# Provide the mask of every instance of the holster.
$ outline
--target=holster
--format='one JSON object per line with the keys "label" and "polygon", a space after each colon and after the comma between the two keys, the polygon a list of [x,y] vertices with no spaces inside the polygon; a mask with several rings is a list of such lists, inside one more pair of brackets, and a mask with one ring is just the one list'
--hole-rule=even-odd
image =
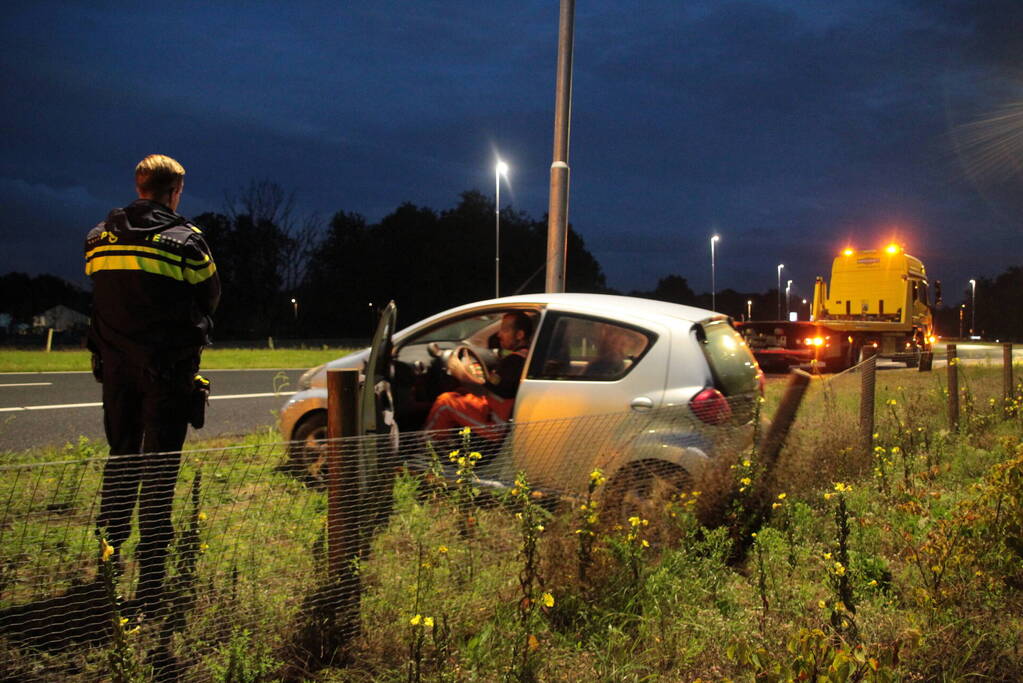
{"label": "holster", "polygon": [[97,383],[103,383],[103,363],[102,358],[98,352],[93,351],[91,355],[91,368],[92,374]]}
{"label": "holster", "polygon": [[189,422],[194,429],[201,429],[205,423],[205,414],[209,399],[211,388],[211,381],[200,374],[195,374],[193,381]]}

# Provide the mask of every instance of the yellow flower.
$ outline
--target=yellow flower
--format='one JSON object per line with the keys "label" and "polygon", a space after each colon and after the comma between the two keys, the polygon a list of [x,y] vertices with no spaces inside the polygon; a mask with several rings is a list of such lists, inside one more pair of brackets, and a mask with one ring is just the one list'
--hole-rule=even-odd
{"label": "yellow flower", "polygon": [[748,460],[744,460],[743,463],[742,463],[744,467],[749,468],[751,465],[751,461],[747,459]]}
{"label": "yellow flower", "polygon": [[101,546],[102,550],[101,559],[102,562],[107,562],[112,554],[114,553],[114,547],[107,543],[106,539],[101,539]]}
{"label": "yellow flower", "polygon": [[836,561],[834,564],[834,569],[836,574],[840,576],[844,575],[846,570],[842,563]]}
{"label": "yellow flower", "polygon": [[439,546],[438,551],[441,553],[447,553],[448,551],[448,547],[444,545],[440,545],[442,546]]}
{"label": "yellow flower", "polygon": [[838,492],[847,492],[852,490],[851,486],[842,482],[836,482],[834,485],[834,490]]}
{"label": "yellow flower", "polygon": [[642,547],[646,548],[649,547],[649,542],[645,539],[641,541],[641,543]]}
{"label": "yellow flower", "polygon": [[459,435],[465,437],[463,436],[467,436],[471,434],[471,429],[467,426],[460,430]]}
{"label": "yellow flower", "polygon": [[125,626],[128,622],[128,618],[124,617],[120,617],[119,623],[121,627]]}
{"label": "yellow flower", "polygon": [[460,451],[458,450],[454,450],[449,453],[449,459],[452,463],[458,459]]}
{"label": "yellow flower", "polygon": [[740,478],[740,483],[744,485],[744,486],[748,486],[751,484],[751,480],[749,477],[745,477],[741,479]]}
{"label": "yellow flower", "polygon": [[772,504],[772,509],[777,509],[783,506],[781,505],[783,504],[776,502]]}
{"label": "yellow flower", "polygon": [[778,495],[778,499],[780,500],[784,500],[786,498],[787,494],[783,492]]}
{"label": "yellow flower", "polygon": [[823,493],[823,498],[826,500],[830,500],[833,494],[831,493],[825,493],[824,495]]}
{"label": "yellow flower", "polygon": [[417,614],[411,618],[409,623],[414,626],[418,626],[422,621],[422,614]]}
{"label": "yellow flower", "polygon": [[425,617],[423,620],[423,624],[425,628],[432,628],[434,625],[434,619],[431,617]]}
{"label": "yellow flower", "polygon": [[641,521],[639,517],[637,516],[632,516],[628,518],[628,520],[629,524],[633,527],[638,527]]}
{"label": "yellow flower", "polygon": [[207,520],[207,516],[205,512],[200,512],[198,515],[198,520],[201,521],[205,521]]}
{"label": "yellow flower", "polygon": [[554,606],[555,602],[553,595],[549,592],[545,592],[541,597],[541,602],[544,607],[550,608]]}
{"label": "yellow flower", "polygon": [[818,603],[818,607],[824,610],[827,606],[825,601],[823,600],[819,600]]}
{"label": "yellow flower", "polygon": [[824,553],[824,555],[823,556],[825,560],[830,560],[832,556],[832,554],[830,553]]}

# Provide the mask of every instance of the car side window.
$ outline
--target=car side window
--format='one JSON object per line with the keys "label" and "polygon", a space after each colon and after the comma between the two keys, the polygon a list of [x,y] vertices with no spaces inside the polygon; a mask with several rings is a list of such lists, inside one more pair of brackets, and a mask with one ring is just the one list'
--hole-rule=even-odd
{"label": "car side window", "polygon": [[546,328],[544,338],[540,340],[535,357],[530,367],[529,378],[592,381],[614,381],[622,378],[631,370],[651,345],[655,337],[651,334],[607,320],[559,314]]}

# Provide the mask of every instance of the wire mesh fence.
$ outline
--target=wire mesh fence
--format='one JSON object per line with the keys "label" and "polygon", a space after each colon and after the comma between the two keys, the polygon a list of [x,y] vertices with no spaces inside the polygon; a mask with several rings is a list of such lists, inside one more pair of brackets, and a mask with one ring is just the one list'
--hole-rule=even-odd
{"label": "wire mesh fence", "polygon": [[[505,425],[498,429],[350,437],[320,444],[266,442],[149,456],[121,475],[144,478],[162,463],[178,464],[168,531],[157,522],[167,512],[140,493],[136,522],[122,542],[104,546],[112,517],[101,509],[104,472],[118,462],[87,441],[58,461],[36,462],[31,454],[9,454],[0,471],[0,676],[13,680],[97,680],[118,672],[164,680],[256,680],[265,676],[299,680],[325,665],[372,651],[376,666],[419,672],[427,657],[461,657],[485,679],[527,664],[534,649],[529,638],[555,587],[601,574],[612,556],[629,566],[679,539],[678,520],[688,514],[703,529],[727,528],[730,512],[759,476],[759,456],[776,404],[739,396],[700,416],[684,404],[647,411]],[[866,451],[859,437],[863,365],[811,381],[771,480],[789,492],[883,468],[885,477],[898,477],[899,456],[935,452],[920,445],[947,437],[948,378],[943,373],[879,372],[874,403],[877,426]],[[961,430],[982,430],[997,420],[1019,420],[1018,409],[1005,414],[1001,367],[978,364],[956,367],[965,398]],[[355,463],[355,478],[343,490],[327,486],[338,463]],[[599,556],[592,547],[601,535],[614,539],[615,554]],[[161,584],[156,599],[145,590],[150,578]],[[1015,406],[1022,390],[1014,383]]]}

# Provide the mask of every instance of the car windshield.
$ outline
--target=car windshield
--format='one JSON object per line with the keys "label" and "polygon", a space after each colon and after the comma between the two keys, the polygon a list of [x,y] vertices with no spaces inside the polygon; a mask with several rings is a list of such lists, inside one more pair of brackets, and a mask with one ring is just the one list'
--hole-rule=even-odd
{"label": "car windshield", "polygon": [[756,391],[758,384],[758,370],[753,356],[743,339],[726,320],[716,320],[701,324],[703,348],[719,389],[727,396],[741,394]]}

